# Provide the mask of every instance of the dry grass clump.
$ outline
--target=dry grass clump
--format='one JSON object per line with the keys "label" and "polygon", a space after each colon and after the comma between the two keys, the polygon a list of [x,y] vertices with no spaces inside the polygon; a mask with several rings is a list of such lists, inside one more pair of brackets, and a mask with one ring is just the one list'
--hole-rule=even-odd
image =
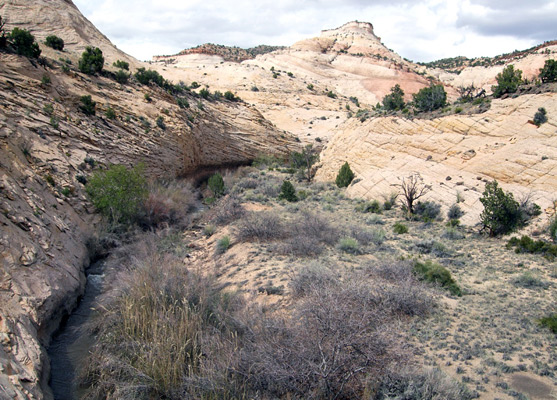
{"label": "dry grass clump", "polygon": [[391,374],[382,382],[376,395],[371,398],[374,400],[395,400],[399,399],[418,400],[424,399],[431,400],[469,400],[479,397],[436,367],[421,371],[413,371],[406,369]]}
{"label": "dry grass clump", "polygon": [[232,195],[228,195],[219,199],[215,206],[211,210],[209,214],[209,219],[215,223],[219,225],[225,225],[230,223],[244,216],[245,210],[241,204],[241,202],[236,196]]}
{"label": "dry grass clump", "polygon": [[291,318],[262,319],[254,328],[254,333],[262,339],[245,344],[238,372],[246,375],[249,386],[253,391],[267,394],[266,398],[346,399],[359,398],[394,364],[403,364],[409,355],[401,346],[403,335],[393,314],[379,306],[373,287],[367,283],[349,279],[343,282],[326,282],[309,289],[296,303]]}
{"label": "dry grass clump", "polygon": [[86,398],[93,399],[117,398],[122,399],[182,398],[186,377],[202,376],[206,368],[205,355],[218,353],[222,360],[227,360],[229,352],[233,351],[231,342],[237,329],[236,322],[233,318],[235,311],[241,308],[242,302],[235,296],[216,289],[211,278],[187,272],[173,256],[160,254],[152,243],[143,242],[144,251],[132,258],[125,276],[121,275],[123,287],[107,304],[96,328],[98,340],[81,381],[90,388]]}
{"label": "dry grass clump", "polygon": [[240,241],[248,241],[252,240],[257,241],[269,241],[284,238],[286,234],[285,226],[284,225],[277,214],[272,212],[252,212],[247,214],[240,222],[237,229],[237,235]]}
{"label": "dry grass clump", "polygon": [[196,200],[191,185],[181,182],[164,185],[158,184],[152,184],[147,197],[144,202],[143,209],[139,217],[139,225],[145,228],[160,228],[167,227],[171,225],[184,226],[187,222],[188,218],[188,214],[194,207]]}

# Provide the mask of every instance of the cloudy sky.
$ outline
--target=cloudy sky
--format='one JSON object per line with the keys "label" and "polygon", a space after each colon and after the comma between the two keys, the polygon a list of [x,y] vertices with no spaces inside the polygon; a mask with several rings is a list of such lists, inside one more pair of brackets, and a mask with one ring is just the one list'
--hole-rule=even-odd
{"label": "cloudy sky", "polygon": [[174,54],[183,49],[209,42],[233,46],[250,47],[260,44],[279,45],[290,45],[301,39],[318,36],[321,30],[335,28],[353,20],[371,22],[385,45],[404,57],[417,61],[428,61],[461,55],[470,57],[495,55],[519,49],[525,49],[548,40],[557,39],[557,0],[311,0],[96,0],[73,0],[83,14],[97,26],[117,47],[142,60],[149,60],[152,55]]}

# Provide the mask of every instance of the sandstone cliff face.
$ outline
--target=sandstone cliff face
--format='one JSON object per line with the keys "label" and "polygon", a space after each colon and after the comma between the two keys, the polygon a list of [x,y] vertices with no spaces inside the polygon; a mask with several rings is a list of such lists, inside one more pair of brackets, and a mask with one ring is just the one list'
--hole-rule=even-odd
{"label": "sandstone cliff face", "polygon": [[[401,179],[414,172],[420,172],[426,184],[432,185],[432,192],[425,198],[440,202],[447,208],[457,201],[457,193],[463,201],[460,205],[467,213],[462,220],[467,224],[476,224],[483,207],[479,201],[486,181],[497,179],[504,188],[520,196],[531,192],[534,201],[549,212],[554,201],[557,181],[557,93],[546,93],[538,95],[524,95],[514,98],[493,101],[491,109],[485,113],[470,115],[453,115],[431,120],[419,119],[404,119],[392,117],[371,119],[363,123],[352,119],[342,126],[321,155],[322,166],[317,173],[317,180],[333,180],[342,164],[348,161],[357,178],[348,190],[349,196],[380,200],[382,196],[398,190]],[[531,121],[538,107],[545,107],[548,113],[549,121],[537,128]]]}
{"label": "sandstone cliff face", "polygon": [[[92,234],[97,218],[87,203],[80,177],[87,177],[95,166],[117,163],[129,165],[144,162],[151,177],[170,178],[183,175],[202,167],[248,162],[261,153],[285,154],[298,147],[292,136],[276,129],[256,109],[242,102],[209,102],[184,94],[191,106],[183,110],[174,98],[159,88],[130,83],[122,86],[107,78],[86,76],[76,71],[74,67],[84,44],[102,47],[108,68],[116,59],[127,59],[84,19],[70,2],[60,0],[39,2],[4,2],[0,11],[10,22],[31,29],[38,38],[54,32],[68,42],[75,36],[75,45],[62,53],[42,47],[51,67],[44,68],[20,56],[0,53],[0,389],[0,398],[48,398],[48,362],[44,349],[63,315],[72,309],[85,284],[84,267],[88,261],[85,241]],[[97,103],[96,116],[87,116],[79,110],[79,97],[90,94]],[[46,28],[59,22],[60,18],[78,18],[73,23],[82,27],[72,34],[69,27],[57,32]],[[63,72],[59,58],[74,60],[70,72]],[[104,112],[110,107],[115,111],[116,119],[108,119]],[[156,119],[164,118],[165,130],[157,126]],[[51,83],[41,83],[46,75]],[[147,92],[152,101],[144,100]],[[141,64],[134,60],[132,66]]]}
{"label": "sandstone cliff face", "polygon": [[[155,58],[160,72],[169,75],[175,80],[194,81],[209,86],[211,90],[232,91],[248,102],[254,104],[263,115],[280,129],[294,133],[304,141],[311,143],[317,138],[326,141],[334,132],[340,123],[347,119],[349,111],[358,109],[349,97],[357,98],[362,107],[370,107],[380,101],[395,84],[400,84],[410,100],[411,94],[429,85],[429,80],[413,71],[418,67],[403,60],[400,56],[386,48],[375,34],[370,23],[350,22],[337,29],[323,31],[319,37],[301,41],[288,48],[261,55],[241,63],[224,62],[224,58],[210,54],[181,54],[173,56]],[[337,98],[327,97],[327,92],[332,92]]]}

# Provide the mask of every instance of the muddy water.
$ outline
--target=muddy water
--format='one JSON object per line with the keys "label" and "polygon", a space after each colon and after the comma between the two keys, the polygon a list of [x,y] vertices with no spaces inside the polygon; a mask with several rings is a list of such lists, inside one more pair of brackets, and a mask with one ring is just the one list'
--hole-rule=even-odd
{"label": "muddy water", "polygon": [[82,368],[93,342],[93,337],[84,328],[92,317],[95,300],[102,290],[103,274],[103,260],[92,265],[87,271],[87,279],[85,292],[77,307],[53,336],[48,352],[51,363],[51,377],[49,382],[55,400],[71,400],[78,399],[81,394],[76,383],[78,371]]}

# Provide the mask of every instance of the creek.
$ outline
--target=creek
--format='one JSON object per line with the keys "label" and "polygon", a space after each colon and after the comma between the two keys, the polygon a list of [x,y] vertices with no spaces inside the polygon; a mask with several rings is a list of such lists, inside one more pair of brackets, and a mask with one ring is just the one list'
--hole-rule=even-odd
{"label": "creek", "polygon": [[102,293],[104,260],[100,260],[92,264],[86,271],[87,280],[85,290],[76,308],[60,326],[53,336],[48,351],[51,367],[51,375],[49,383],[55,400],[72,400],[80,398],[83,393],[77,386],[77,375],[82,367],[94,342],[94,336],[85,329],[93,315],[96,298]]}

